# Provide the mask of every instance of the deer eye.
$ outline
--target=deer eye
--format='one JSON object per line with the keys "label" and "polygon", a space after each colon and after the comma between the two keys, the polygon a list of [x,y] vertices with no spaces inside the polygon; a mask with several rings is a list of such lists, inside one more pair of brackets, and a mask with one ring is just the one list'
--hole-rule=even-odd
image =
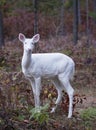
{"label": "deer eye", "polygon": [[34,45],[34,42],[32,42],[32,45]]}

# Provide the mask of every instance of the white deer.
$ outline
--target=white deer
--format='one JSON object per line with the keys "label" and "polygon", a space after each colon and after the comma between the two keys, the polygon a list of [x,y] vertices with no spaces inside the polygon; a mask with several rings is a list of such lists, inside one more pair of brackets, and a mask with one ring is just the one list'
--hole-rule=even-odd
{"label": "white deer", "polygon": [[65,90],[67,93],[69,97],[69,105],[68,118],[71,118],[72,114],[73,98],[74,89],[72,87],[70,83],[70,78],[71,80],[74,74],[75,66],[74,62],[71,58],[66,55],[59,53],[42,53],[32,54],[33,48],[34,50],[35,43],[39,42],[40,36],[39,34],[34,35],[32,38],[26,38],[24,34],[20,33],[19,36],[19,40],[23,43],[24,49],[24,51],[22,59],[22,71],[27,79],[30,81],[33,91],[35,102],[35,107],[39,108],[40,106],[40,98],[41,82],[41,78],[47,78],[51,79],[54,85],[55,86],[58,93],[58,95],[57,99],[55,103],[55,106],[53,107],[51,112],[55,112],[56,107],[57,107],[61,100],[62,96],[62,90]]}

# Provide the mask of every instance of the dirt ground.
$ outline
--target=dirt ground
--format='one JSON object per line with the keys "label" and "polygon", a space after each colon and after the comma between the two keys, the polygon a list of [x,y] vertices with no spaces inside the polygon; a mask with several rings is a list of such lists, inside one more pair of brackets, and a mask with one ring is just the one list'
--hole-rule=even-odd
{"label": "dirt ground", "polygon": [[[21,71],[21,65],[20,67],[22,53],[21,46],[15,44],[9,43],[5,50],[0,51],[0,130],[95,130],[96,128],[96,121],[94,120],[87,121],[83,120],[80,116],[81,111],[85,110],[88,108],[92,107],[96,108],[96,47],[92,46],[91,49],[91,53],[90,58],[86,60],[86,54],[88,51],[84,45],[83,48],[81,43],[80,45],[75,47],[75,50],[70,44],[66,44],[64,48],[66,53],[70,56],[71,55],[74,60],[76,64],[76,71],[72,85],[75,91],[76,104],[75,105],[73,113],[73,117],[70,119],[67,118],[67,112],[65,112],[64,107],[64,105],[62,108],[62,101],[61,104],[56,111],[56,113],[52,114],[49,113],[49,119],[47,123],[45,121],[41,126],[37,121],[33,120],[35,119],[29,120],[30,115],[28,111],[30,105],[32,106],[34,105],[34,101],[30,85],[23,75],[22,73],[18,73]],[[45,86],[41,96],[41,100],[44,102],[47,97],[47,100],[51,100],[49,96],[54,90],[54,94],[52,95],[52,99],[56,99],[56,93],[51,84],[45,85],[46,84],[42,85]],[[43,94],[46,89],[46,88],[47,86],[47,94]]]}

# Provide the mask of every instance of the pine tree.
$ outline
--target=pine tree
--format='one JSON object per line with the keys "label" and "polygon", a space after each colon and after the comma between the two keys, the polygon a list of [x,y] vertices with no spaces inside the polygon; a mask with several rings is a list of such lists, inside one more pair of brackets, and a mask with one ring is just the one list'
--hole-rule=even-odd
{"label": "pine tree", "polygon": [[73,29],[74,40],[74,44],[77,44],[78,38],[78,0],[74,0],[73,4],[74,16]]}
{"label": "pine tree", "polygon": [[0,47],[4,46],[4,39],[3,26],[3,21],[2,12],[0,8]]}

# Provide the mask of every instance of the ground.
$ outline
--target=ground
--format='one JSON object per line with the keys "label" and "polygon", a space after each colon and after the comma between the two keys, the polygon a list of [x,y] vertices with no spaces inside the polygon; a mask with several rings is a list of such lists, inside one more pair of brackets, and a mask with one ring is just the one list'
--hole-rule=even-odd
{"label": "ground", "polygon": [[[66,54],[72,57],[76,64],[76,71],[74,76],[74,80],[71,83],[75,91],[74,96],[74,106],[73,117],[70,119],[67,118],[68,102],[68,98],[66,94],[64,92],[64,96],[61,103],[56,112],[56,113],[52,114],[48,111],[49,118],[48,122],[44,122],[40,125],[38,122],[33,119],[29,121],[30,114],[29,110],[34,106],[34,100],[31,88],[29,83],[25,78],[22,72],[21,71],[21,60],[23,51],[22,46],[17,42],[18,43],[7,42],[5,47],[0,50],[0,130],[7,130],[12,129],[17,130],[25,130],[23,129],[30,130],[82,130],[95,130],[96,124],[95,119],[96,121],[96,117],[92,118],[90,116],[88,120],[83,119],[80,115],[81,112],[91,107],[92,108],[96,108],[96,46],[92,43],[90,47],[86,47],[84,40],[79,41],[78,45],[74,46],[71,41],[68,45],[65,41],[64,45],[62,45],[63,38],[61,41],[56,39],[56,42],[57,42],[56,46],[58,51]],[[42,105],[44,105],[49,102],[53,105],[53,101],[56,99],[57,93],[54,87],[50,82],[45,80],[42,84],[43,88],[42,92],[41,93],[41,99]],[[42,49],[44,52],[48,52],[48,51],[52,52],[56,51],[56,48],[46,48],[45,45],[44,41],[40,41],[41,45],[40,44],[40,49],[36,50],[42,52]],[[60,49],[60,47],[62,48],[63,47],[65,49]],[[52,43],[55,40],[52,39]],[[50,43],[51,45],[51,41],[50,39]]]}

